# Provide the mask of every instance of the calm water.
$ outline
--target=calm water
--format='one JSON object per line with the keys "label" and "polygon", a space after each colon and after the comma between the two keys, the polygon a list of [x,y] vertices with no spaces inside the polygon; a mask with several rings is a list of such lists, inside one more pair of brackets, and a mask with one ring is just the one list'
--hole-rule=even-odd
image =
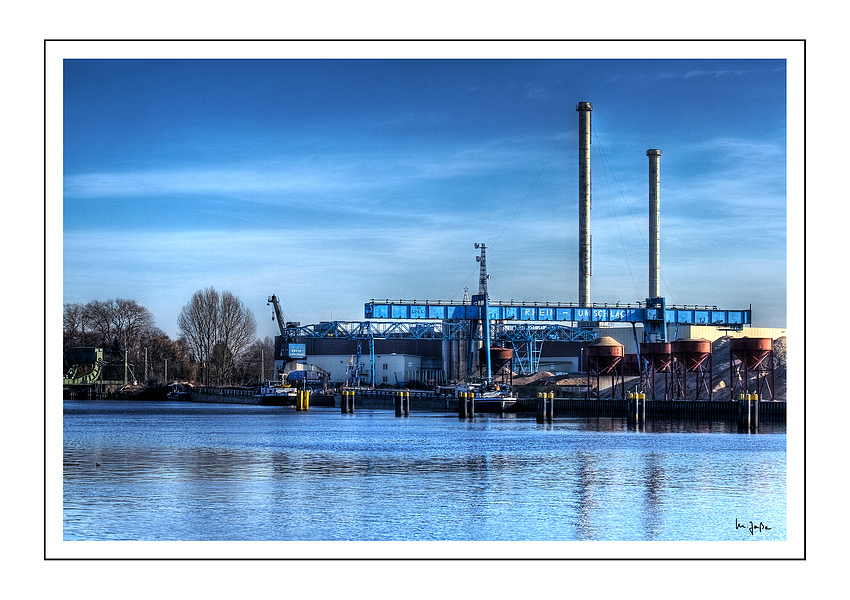
{"label": "calm water", "polygon": [[[324,407],[296,413],[292,408],[164,402],[64,401],[64,540],[451,540],[786,540],[786,439],[784,427],[767,426],[757,435],[739,434],[723,421],[650,423],[643,432],[617,418],[558,418],[554,424],[538,425],[533,416],[477,416],[474,421],[459,420],[454,413],[414,413],[408,418],[395,418],[393,411],[361,411],[349,416]],[[735,525],[763,524],[770,528],[751,531]]]}

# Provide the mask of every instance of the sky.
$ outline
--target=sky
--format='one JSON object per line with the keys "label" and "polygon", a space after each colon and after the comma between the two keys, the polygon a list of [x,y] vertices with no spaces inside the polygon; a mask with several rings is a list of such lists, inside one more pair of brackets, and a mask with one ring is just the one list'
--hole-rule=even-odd
{"label": "sky", "polygon": [[178,338],[177,316],[196,291],[209,287],[234,292],[257,317],[259,338],[279,333],[266,298],[276,293],[287,319],[305,324],[331,320],[361,321],[369,299],[458,300],[478,289],[477,241],[486,243],[490,301],[578,301],[578,102],[592,103],[591,302],[638,302],[648,296],[648,148],[661,149],[661,291],[670,305],[696,304],[728,309],[752,308],[755,327],[786,327],[786,61],[782,59],[273,59],[64,59],[62,77],[62,293],[64,303],[129,297],[150,310],[158,328]]}

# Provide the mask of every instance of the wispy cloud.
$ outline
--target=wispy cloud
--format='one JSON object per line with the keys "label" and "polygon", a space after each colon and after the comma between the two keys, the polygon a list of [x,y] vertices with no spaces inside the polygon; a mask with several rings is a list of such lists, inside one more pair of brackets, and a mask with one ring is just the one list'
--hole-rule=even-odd
{"label": "wispy cloud", "polygon": [[683,74],[683,78],[704,77],[719,77],[727,75],[732,75],[737,76],[745,74],[749,71],[746,70],[692,70]]}

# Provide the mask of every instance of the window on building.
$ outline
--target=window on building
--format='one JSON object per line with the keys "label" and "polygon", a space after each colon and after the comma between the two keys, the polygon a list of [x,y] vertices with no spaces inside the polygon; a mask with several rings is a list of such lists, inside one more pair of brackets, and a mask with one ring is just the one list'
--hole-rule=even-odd
{"label": "window on building", "polygon": [[383,370],[387,370],[388,368],[388,363],[384,363],[383,366]]}

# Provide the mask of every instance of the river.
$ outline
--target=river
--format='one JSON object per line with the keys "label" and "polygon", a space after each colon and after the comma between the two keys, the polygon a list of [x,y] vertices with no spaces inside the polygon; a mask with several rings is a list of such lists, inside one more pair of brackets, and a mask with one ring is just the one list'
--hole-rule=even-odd
{"label": "river", "polygon": [[668,541],[672,540],[757,542],[786,540],[786,437],[784,425],[764,424],[758,434],[743,434],[723,420],[654,421],[641,428],[616,418],[558,418],[551,424],[537,424],[534,415],[476,415],[475,420],[462,420],[452,413],[413,413],[407,418],[396,418],[391,410],[359,410],[351,416],[326,407],[299,413],[290,408],[181,402],[64,401],[63,429],[63,540],[230,541],[387,541]]}

